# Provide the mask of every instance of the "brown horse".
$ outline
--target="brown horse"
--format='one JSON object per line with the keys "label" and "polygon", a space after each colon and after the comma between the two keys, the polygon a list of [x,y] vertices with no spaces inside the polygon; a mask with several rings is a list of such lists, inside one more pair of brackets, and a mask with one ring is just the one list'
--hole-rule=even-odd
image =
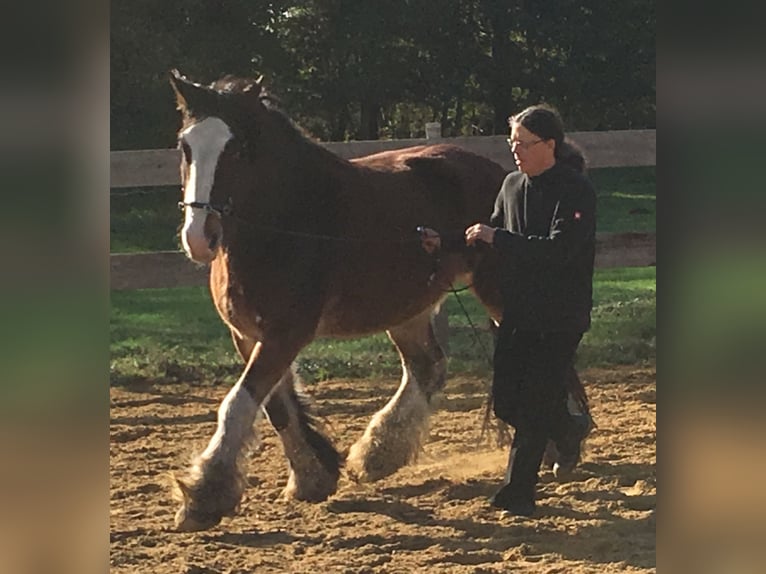
{"label": "brown horse", "polygon": [[291,469],[285,496],[312,501],[324,500],[336,490],[342,459],[327,437],[318,430],[291,365],[301,349],[316,337],[355,337],[385,330],[402,357],[403,377],[398,391],[374,417],[345,460],[348,473],[360,481],[373,481],[397,471],[417,454],[427,426],[431,397],[444,386],[446,360],[432,330],[431,317],[455,280],[469,283],[495,319],[502,311],[487,251],[472,249],[443,254],[437,262],[422,249],[416,226],[460,231],[476,221],[487,221],[506,171],[492,161],[451,145],[422,146],[381,153],[347,162],[306,137],[286,116],[271,105],[259,82],[225,78],[206,87],[189,81],[175,71],[170,77],[184,121],[179,134],[185,217],[181,240],[190,259],[211,265],[210,284],[213,301],[247,366],[220,406],[217,429],[204,452],[193,461],[186,476],[175,480],[182,504],[176,515],[176,526],[184,531],[208,528],[235,511],[244,489],[243,458],[253,433],[254,420],[263,409],[280,437]]}

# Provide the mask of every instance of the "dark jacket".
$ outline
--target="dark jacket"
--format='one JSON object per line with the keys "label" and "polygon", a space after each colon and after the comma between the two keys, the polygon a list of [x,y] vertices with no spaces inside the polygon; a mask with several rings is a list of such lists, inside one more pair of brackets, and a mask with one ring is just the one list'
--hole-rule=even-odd
{"label": "dark jacket", "polygon": [[592,285],[595,252],[596,200],[594,189],[587,177],[562,164],[558,163],[538,176],[530,177],[518,171],[507,176],[497,197],[490,223],[497,228],[494,235],[494,246],[502,254],[501,285],[505,310],[503,319],[516,328],[543,332],[558,331],[585,332],[590,326],[590,314],[592,307]]}

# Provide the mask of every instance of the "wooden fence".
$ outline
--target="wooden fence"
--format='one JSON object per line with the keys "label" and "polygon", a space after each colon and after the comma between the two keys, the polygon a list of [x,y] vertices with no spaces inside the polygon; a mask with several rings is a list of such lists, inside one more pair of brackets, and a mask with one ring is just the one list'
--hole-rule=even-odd
{"label": "wooden fence", "polygon": [[[571,132],[568,136],[583,149],[591,168],[641,166],[656,165],[656,130],[628,130],[621,131],[587,132]],[[172,185],[180,185],[180,151],[175,149],[157,149],[133,151],[112,151],[110,155],[110,187],[115,188]],[[477,136],[470,137],[340,142],[330,142],[321,144],[338,155],[348,159],[383,151],[438,142],[452,143],[495,161],[509,171],[515,168],[506,140],[506,136]]]}
{"label": "wooden fence", "polygon": [[[117,290],[201,285],[207,283],[208,269],[196,265],[179,252],[153,252],[155,253],[112,254],[110,258],[111,288]],[[656,130],[629,130],[600,132],[572,132],[568,136],[583,149],[591,168],[656,165]],[[111,188],[180,185],[179,151],[174,149],[159,150],[113,151],[110,155],[111,171]],[[334,142],[322,144],[341,157],[348,158],[358,157],[380,151],[439,142],[453,143],[495,161],[508,170],[515,169],[504,136],[478,136],[472,137],[368,141],[342,143]],[[596,267],[621,267],[654,265],[656,261],[656,235],[644,233],[598,233],[597,239]]]}

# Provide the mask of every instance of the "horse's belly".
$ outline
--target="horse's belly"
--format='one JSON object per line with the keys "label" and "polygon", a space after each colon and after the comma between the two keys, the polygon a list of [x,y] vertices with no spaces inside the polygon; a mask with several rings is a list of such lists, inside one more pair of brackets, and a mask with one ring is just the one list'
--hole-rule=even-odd
{"label": "horse's belly", "polygon": [[421,293],[416,297],[394,301],[384,301],[362,298],[342,298],[332,299],[326,304],[318,325],[316,335],[326,337],[358,337],[380,332],[402,323],[418,314],[427,308],[434,306],[438,303],[439,297],[438,293]]}
{"label": "horse's belly", "polygon": [[428,276],[429,269],[421,269],[417,265],[397,272],[366,274],[366,280],[359,279],[365,275],[361,272],[352,277],[344,277],[332,295],[327,298],[318,326],[317,335],[331,337],[355,337],[383,331],[400,324],[435,306],[446,297],[454,281],[471,279],[461,258],[445,258],[436,276]]}

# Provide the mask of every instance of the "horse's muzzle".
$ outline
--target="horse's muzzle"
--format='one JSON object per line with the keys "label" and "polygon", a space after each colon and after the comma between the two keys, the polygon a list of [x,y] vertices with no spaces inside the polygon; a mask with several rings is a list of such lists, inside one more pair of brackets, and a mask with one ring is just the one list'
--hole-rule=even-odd
{"label": "horse's muzzle", "polygon": [[[182,232],[182,242],[185,250],[189,258],[197,263],[206,264],[210,263],[216,256],[221,244],[222,236],[222,231],[220,223],[209,225],[207,220],[202,230],[197,228],[195,234],[194,229],[185,228]],[[209,216],[208,220],[219,218]]]}

